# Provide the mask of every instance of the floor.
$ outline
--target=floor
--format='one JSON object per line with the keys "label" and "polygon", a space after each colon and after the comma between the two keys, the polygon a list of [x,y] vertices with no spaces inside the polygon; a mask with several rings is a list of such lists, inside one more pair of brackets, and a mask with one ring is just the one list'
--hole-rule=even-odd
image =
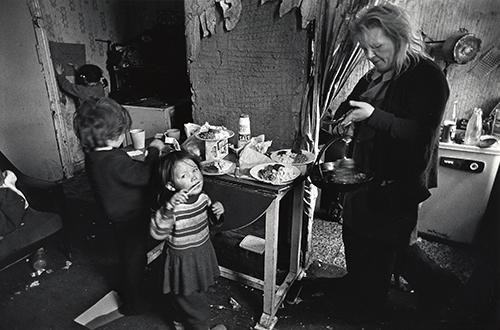
{"label": "floor", "polygon": [[[48,266],[46,271],[39,275],[33,272],[28,261],[22,261],[0,272],[0,329],[86,329],[72,320],[115,287],[119,275],[116,271],[117,264],[110,227],[97,216],[96,209],[85,175],[80,175],[66,182],[65,187],[71,214],[71,232],[73,244],[73,260],[70,264],[59,251],[55,242],[47,246]],[[453,323],[453,300],[441,300],[433,305],[434,312],[422,307],[422,301],[412,287],[403,279],[398,287],[395,283],[390,295],[390,311],[386,320],[369,324],[342,320],[333,313],[324,297],[290,297],[278,312],[279,321],[274,329],[483,329],[488,322],[475,315],[470,323]],[[212,314],[211,324],[224,323],[228,329],[251,329],[259,318],[262,301],[262,292],[221,277],[209,294]],[[307,277],[338,277],[345,274],[345,263],[341,238],[341,227],[338,223],[318,218],[313,223],[313,261],[307,272]],[[468,283],[477,261],[474,251],[468,248],[458,247],[419,239],[418,245],[432,263],[464,284]],[[163,316],[168,313],[152,285],[150,289],[152,305],[146,314],[121,318],[99,328],[101,329],[170,329],[169,325]],[[156,283],[154,262],[146,274],[150,283]]]}

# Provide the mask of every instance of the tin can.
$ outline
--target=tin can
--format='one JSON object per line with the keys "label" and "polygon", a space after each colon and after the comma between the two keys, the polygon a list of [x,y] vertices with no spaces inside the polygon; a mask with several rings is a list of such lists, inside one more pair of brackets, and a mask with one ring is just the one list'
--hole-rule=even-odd
{"label": "tin can", "polygon": [[241,114],[239,120],[238,142],[238,148],[239,148],[245,145],[249,141],[251,137],[250,120],[248,115],[246,114]]}
{"label": "tin can", "polygon": [[442,126],[441,131],[440,142],[450,143],[451,142],[455,139],[456,126],[455,122],[449,121],[445,121]]}

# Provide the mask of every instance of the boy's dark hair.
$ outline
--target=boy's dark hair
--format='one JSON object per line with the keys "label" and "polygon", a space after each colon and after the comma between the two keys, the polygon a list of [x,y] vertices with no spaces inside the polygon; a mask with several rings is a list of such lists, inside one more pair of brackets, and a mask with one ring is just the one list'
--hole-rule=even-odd
{"label": "boy's dark hair", "polygon": [[101,69],[97,66],[92,64],[85,64],[78,68],[75,82],[79,84],[83,84],[85,85],[99,82],[103,77],[103,73]]}
{"label": "boy's dark hair", "polygon": [[158,201],[160,205],[163,205],[166,200],[173,193],[166,189],[166,184],[173,181],[173,170],[176,163],[180,161],[190,159],[200,168],[200,161],[198,157],[184,150],[174,150],[160,157],[158,169],[160,170],[158,172],[161,183],[159,191]]}
{"label": "boy's dark hair", "polygon": [[127,110],[111,98],[104,97],[100,99],[93,99],[84,101],[77,111],[73,121],[74,129],[83,149],[87,152],[99,147],[103,147],[107,146],[107,141],[116,139],[130,129],[131,123],[131,117]]}

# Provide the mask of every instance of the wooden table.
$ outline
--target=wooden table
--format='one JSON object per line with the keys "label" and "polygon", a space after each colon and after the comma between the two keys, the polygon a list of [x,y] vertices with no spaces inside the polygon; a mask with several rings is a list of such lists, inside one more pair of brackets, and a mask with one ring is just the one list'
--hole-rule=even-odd
{"label": "wooden table", "polygon": [[[277,321],[276,313],[283,301],[289,288],[297,278],[303,276],[304,272],[301,262],[301,252],[304,183],[300,178],[290,185],[276,186],[255,181],[237,178],[227,175],[220,176],[205,176],[204,189],[212,200],[220,200],[225,207],[225,221],[248,221],[245,217],[259,216],[261,208],[265,213],[265,241],[264,264],[264,276],[263,280],[220,266],[222,276],[239,281],[249,286],[263,290],[263,310],[259,322],[255,325],[255,329],[272,329]],[[284,280],[280,285],[276,284],[278,247],[279,211],[281,199],[289,192],[293,194],[292,199],[290,243],[290,257],[288,271]]]}

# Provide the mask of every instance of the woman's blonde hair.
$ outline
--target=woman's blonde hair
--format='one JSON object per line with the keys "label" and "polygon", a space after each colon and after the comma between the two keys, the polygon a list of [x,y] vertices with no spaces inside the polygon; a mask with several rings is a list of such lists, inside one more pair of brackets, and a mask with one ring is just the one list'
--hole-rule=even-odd
{"label": "woman's blonde hair", "polygon": [[425,49],[425,44],[419,32],[413,26],[408,14],[401,8],[391,4],[387,3],[385,4],[369,7],[360,11],[349,27],[353,40],[358,41],[370,28],[380,28],[393,42],[395,46],[395,61],[394,63],[395,75],[398,75],[406,70],[412,61],[417,61],[422,58],[430,58]]}

